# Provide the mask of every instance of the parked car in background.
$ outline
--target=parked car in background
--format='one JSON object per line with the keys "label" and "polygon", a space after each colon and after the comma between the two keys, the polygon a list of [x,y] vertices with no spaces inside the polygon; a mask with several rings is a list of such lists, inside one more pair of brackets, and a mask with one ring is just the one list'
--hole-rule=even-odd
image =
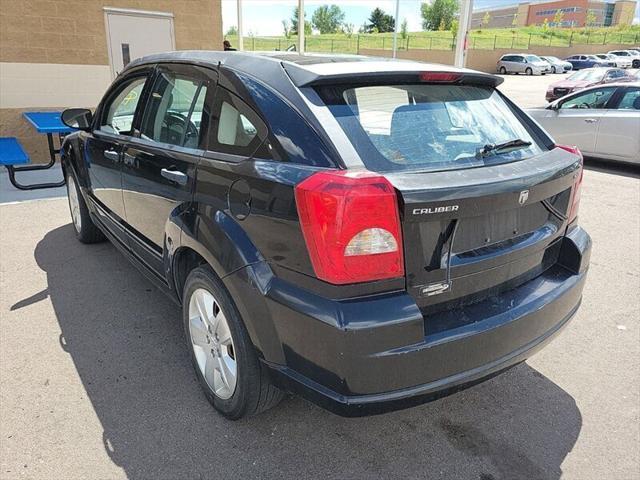
{"label": "parked car in background", "polygon": [[546,100],[550,102],[571,93],[585,88],[591,86],[599,84],[624,81],[633,81],[634,78],[621,68],[593,68],[581,70],[572,74],[568,77],[562,80],[553,83],[549,85],[545,96]]}
{"label": "parked car in background", "polygon": [[613,55],[619,57],[627,59],[631,61],[631,67],[636,68],[640,68],[640,52],[633,50],[616,50],[608,52],[608,53]]}
{"label": "parked car in background", "polygon": [[574,70],[579,70],[581,69],[599,67],[616,66],[614,62],[609,60],[603,60],[594,55],[588,55],[580,54],[578,55],[573,55],[565,59],[567,61],[572,64]]}
{"label": "parked car in background", "polygon": [[628,74],[633,78],[638,81],[640,81],[640,68],[636,69],[632,69],[628,71]]}
{"label": "parked car in background", "polygon": [[506,74],[513,73],[517,74],[521,73],[529,75],[544,75],[551,72],[551,65],[536,55],[528,54],[506,54],[501,57],[497,64],[497,71],[502,74]]}
{"label": "parked car in background", "polygon": [[631,68],[632,64],[631,58],[613,55],[614,54],[596,54],[597,57],[603,60],[608,61],[614,62],[616,67],[621,68]]}
{"label": "parked car in background", "polygon": [[[273,407],[287,389],[339,414],[360,416],[415,405],[461,390],[517,365],[551,341],[569,322],[580,306],[592,241],[578,222],[583,157],[575,147],[557,145],[534,121],[496,89],[503,78],[455,67],[405,61],[393,62],[350,56],[183,51],[153,55],[131,62],[115,80],[95,111],[71,108],[61,115],[66,124],[82,130],[65,137],[62,154],[73,228],[80,242],[91,243],[106,237],[182,308],[183,331],[197,380],[214,408],[233,420]],[[81,295],[92,295],[90,284]]]}
{"label": "parked car in background", "polygon": [[551,73],[564,73],[573,69],[573,67],[571,63],[552,56],[541,56],[540,58],[550,64],[551,69]]}
{"label": "parked car in background", "polygon": [[624,162],[640,164],[640,82],[632,82],[593,86],[562,98],[553,102],[545,108],[530,109],[526,111],[558,142],[578,146],[584,155]]}

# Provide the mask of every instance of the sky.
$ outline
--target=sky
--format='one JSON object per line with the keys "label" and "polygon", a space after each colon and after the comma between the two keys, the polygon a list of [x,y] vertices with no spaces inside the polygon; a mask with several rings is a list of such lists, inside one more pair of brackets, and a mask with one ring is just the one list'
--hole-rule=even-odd
{"label": "sky", "polygon": [[[245,35],[252,34],[258,36],[271,36],[283,34],[282,20],[291,18],[293,10],[297,4],[297,0],[243,0],[243,22]],[[345,23],[353,23],[356,32],[367,19],[374,8],[379,7],[389,14],[394,15],[395,11],[395,0],[327,0],[323,1],[311,0],[305,0],[305,9],[307,13],[307,19],[310,20],[314,10],[321,5],[334,3],[340,6],[345,14]],[[406,19],[409,31],[421,31],[420,4],[426,0],[400,0],[399,15],[401,21]],[[225,33],[231,26],[237,25],[237,19],[236,0],[222,0],[223,29]],[[515,4],[519,0],[474,0],[474,8],[481,8]],[[636,9],[636,24],[640,19],[640,1]]]}

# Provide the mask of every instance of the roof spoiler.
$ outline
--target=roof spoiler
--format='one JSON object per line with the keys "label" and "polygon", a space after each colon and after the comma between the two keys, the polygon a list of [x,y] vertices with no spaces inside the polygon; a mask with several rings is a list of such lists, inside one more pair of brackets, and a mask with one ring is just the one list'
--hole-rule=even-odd
{"label": "roof spoiler", "polygon": [[353,72],[322,74],[305,69],[285,65],[285,69],[293,82],[298,87],[318,86],[327,85],[363,84],[400,83],[430,83],[443,84],[474,85],[496,87],[503,83],[504,79],[498,76],[484,73],[462,70],[433,70],[426,69],[411,71],[389,71]]}

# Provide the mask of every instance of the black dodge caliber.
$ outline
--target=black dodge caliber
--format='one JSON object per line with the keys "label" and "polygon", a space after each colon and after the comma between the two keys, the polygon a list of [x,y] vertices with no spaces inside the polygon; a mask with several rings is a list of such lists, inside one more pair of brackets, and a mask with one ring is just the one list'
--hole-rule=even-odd
{"label": "black dodge caliber", "polygon": [[130,64],[116,79],[93,114],[80,108],[64,111],[63,120],[80,131],[67,137],[62,152],[73,226],[81,243],[109,239],[143,272],[182,307],[184,329],[195,372],[210,403],[225,416],[234,419],[259,412],[277,403],[284,390],[296,393],[342,416],[366,415],[418,404],[460,390],[516,365],[541,348],[563,329],[579,307],[589,262],[591,239],[577,223],[583,158],[576,147],[557,145],[538,125],[495,88],[503,80],[492,75],[440,65],[350,57],[228,52],[176,52],[145,57]]}

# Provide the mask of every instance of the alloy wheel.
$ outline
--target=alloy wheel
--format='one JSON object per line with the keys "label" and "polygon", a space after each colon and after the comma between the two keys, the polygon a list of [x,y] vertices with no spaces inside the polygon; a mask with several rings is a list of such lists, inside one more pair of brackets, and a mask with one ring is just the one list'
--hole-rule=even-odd
{"label": "alloy wheel", "polygon": [[81,231],[82,223],[79,199],[75,181],[72,175],[69,175],[67,179],[68,194],[68,198],[71,215],[76,231],[79,232]]}
{"label": "alloy wheel", "polygon": [[211,292],[202,288],[197,288],[192,294],[189,300],[189,331],[193,350],[199,370],[211,390],[221,399],[225,400],[230,398],[235,391],[237,380],[237,367],[236,352],[227,319],[218,302]]}

